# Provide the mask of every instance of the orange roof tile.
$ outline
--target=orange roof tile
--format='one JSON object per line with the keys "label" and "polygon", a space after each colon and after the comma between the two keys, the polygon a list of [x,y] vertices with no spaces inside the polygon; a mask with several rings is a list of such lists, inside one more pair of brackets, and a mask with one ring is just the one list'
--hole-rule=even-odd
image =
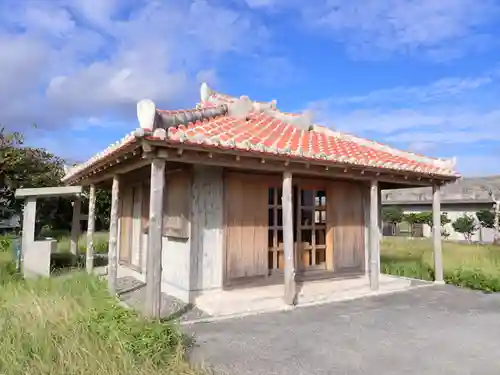
{"label": "orange roof tile", "polygon": [[[453,165],[443,160],[430,158],[395,149],[381,144],[330,130],[316,125],[304,127],[297,122],[303,120],[301,115],[294,115],[281,112],[275,108],[275,102],[268,103],[252,102],[247,98],[239,99],[213,92],[194,109],[169,111],[154,109],[154,103],[150,102],[153,111],[168,121],[168,125],[164,122],[166,129],[166,138],[162,137],[166,143],[177,144],[199,145],[210,148],[240,151],[249,151],[271,155],[278,155],[314,161],[325,161],[334,164],[356,165],[382,169],[452,177],[460,177],[453,169]],[[105,159],[137,139],[133,132],[120,141],[81,165],[77,166],[67,173],[63,180],[67,180],[89,168],[100,160]],[[244,101],[243,106],[250,104],[251,110],[244,116],[232,114],[230,108],[236,105],[240,99]],[[149,139],[154,138],[153,130],[141,125],[143,134]]]}

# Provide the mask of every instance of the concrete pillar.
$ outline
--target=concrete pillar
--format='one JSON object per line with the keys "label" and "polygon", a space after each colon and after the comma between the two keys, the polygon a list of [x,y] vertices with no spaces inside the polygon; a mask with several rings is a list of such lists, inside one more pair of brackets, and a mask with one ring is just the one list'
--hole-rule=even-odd
{"label": "concrete pillar", "polygon": [[441,218],[440,195],[440,185],[433,185],[433,207],[432,205],[433,212],[433,246],[434,258],[435,278],[435,282],[440,284],[444,283],[443,270],[442,252],[441,229]]}
{"label": "concrete pillar", "polygon": [[27,248],[32,245],[35,239],[36,208],[36,197],[30,196],[25,199],[24,204],[23,214],[22,233],[22,256],[27,252]]}

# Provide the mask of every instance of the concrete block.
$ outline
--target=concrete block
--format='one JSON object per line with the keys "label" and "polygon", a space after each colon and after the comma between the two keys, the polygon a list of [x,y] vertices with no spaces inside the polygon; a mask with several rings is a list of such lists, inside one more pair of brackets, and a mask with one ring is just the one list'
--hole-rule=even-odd
{"label": "concrete block", "polygon": [[24,248],[22,270],[25,278],[42,276],[43,277],[50,277],[50,271],[51,253],[56,251],[57,241],[51,240],[45,241],[35,241]]}

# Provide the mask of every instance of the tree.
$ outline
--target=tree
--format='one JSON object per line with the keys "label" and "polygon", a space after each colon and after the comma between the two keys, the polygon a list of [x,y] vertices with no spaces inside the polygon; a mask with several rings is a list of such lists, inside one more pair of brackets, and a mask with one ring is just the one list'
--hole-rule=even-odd
{"label": "tree", "polygon": [[493,184],[488,182],[488,181],[484,179],[481,183],[481,187],[484,188],[492,199],[494,203],[493,225],[494,231],[494,238],[493,243],[499,245],[500,245],[500,188],[499,188]]}
{"label": "tree", "polygon": [[463,234],[465,239],[469,242],[471,242],[472,236],[478,229],[476,222],[473,216],[465,214],[463,216],[456,219],[452,224],[453,228],[455,231]]}
{"label": "tree", "polygon": [[[64,160],[50,153],[43,149],[24,146],[24,136],[18,132],[9,132],[4,128],[0,126],[0,205],[6,209],[2,212],[10,212],[21,213],[23,202],[15,199],[14,195],[16,188],[35,188],[61,185],[61,179],[64,174]],[[70,199],[62,198],[39,199],[37,203],[37,232],[44,226],[59,230],[70,230],[72,218],[72,207]],[[107,229],[109,222],[110,199],[108,192],[98,189],[96,200],[96,230]],[[86,205],[89,201],[84,198],[82,204]]]}
{"label": "tree", "polygon": [[398,206],[387,206],[382,208],[382,217],[383,221],[388,223],[395,224],[401,223],[403,221],[404,215],[403,210]]}
{"label": "tree", "polygon": [[[433,227],[433,213],[431,212],[423,212],[416,214],[417,216],[416,220],[420,223],[425,224],[427,224],[431,229],[432,231]],[[447,212],[442,212],[440,218],[440,226],[444,226],[452,221],[448,218],[448,216]]]}
{"label": "tree", "polygon": [[483,228],[494,228],[495,214],[490,210],[481,210],[476,212],[476,216],[480,224]]}

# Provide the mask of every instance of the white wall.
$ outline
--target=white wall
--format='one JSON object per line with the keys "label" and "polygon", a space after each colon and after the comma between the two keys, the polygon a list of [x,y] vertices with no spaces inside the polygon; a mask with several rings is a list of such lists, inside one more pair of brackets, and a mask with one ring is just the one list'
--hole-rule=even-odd
{"label": "white wall", "polygon": [[[189,230],[190,236],[186,241],[163,236],[162,246],[162,292],[191,303],[197,292],[222,288],[223,277],[223,169],[216,167],[194,166],[191,190],[185,192],[191,195],[191,201]],[[144,282],[147,269],[147,245],[148,235],[143,233],[141,248],[142,274],[128,270],[121,270],[121,274],[131,275]]]}
{"label": "white wall", "polygon": [[[475,218],[478,225],[479,223],[476,217],[476,212],[482,209],[473,205],[457,205],[454,207],[445,207],[441,210],[446,213],[451,222],[445,225],[444,227],[450,235],[447,239],[461,241],[465,240],[463,234],[457,232],[453,229],[452,222],[466,214]],[[480,228],[472,237],[472,241],[489,243],[493,242],[494,230],[490,228]],[[405,207],[404,213],[410,213],[423,212],[421,207]],[[423,229],[423,233],[424,237],[432,237],[432,231],[430,226],[424,224]]]}

